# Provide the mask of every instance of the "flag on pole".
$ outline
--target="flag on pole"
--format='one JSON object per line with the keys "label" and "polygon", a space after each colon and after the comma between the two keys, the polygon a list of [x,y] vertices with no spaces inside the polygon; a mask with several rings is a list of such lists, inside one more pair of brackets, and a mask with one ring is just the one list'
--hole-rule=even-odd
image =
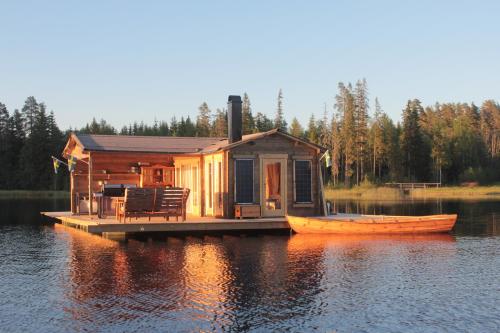
{"label": "flag on pole", "polygon": [[332,166],[331,156],[330,155],[329,151],[327,151],[326,153],[325,160],[327,169],[328,168]]}
{"label": "flag on pole", "polygon": [[52,157],[53,161],[53,165],[55,174],[59,173],[58,172],[58,169],[60,165],[60,160],[56,158]]}
{"label": "flag on pole", "polygon": [[68,170],[71,172],[73,172],[75,168],[77,162],[77,158],[74,156],[70,155],[68,159]]}

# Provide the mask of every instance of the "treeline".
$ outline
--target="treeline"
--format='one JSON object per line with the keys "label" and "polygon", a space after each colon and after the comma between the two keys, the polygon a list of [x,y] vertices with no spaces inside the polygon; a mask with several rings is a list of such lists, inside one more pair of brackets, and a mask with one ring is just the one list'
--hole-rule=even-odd
{"label": "treeline", "polygon": [[[175,136],[194,137],[198,136],[203,137],[209,136],[216,137],[227,137],[227,110],[223,108],[217,108],[214,113],[204,101],[198,109],[198,115],[194,121],[189,116],[179,118],[174,117],[169,121],[159,121],[155,120],[152,125],[146,124],[143,122],[135,122],[118,130],[102,119],[98,122],[95,118],[89,123],[78,131],[79,133],[95,134],[153,136]],[[254,115],[252,111],[250,99],[247,93],[244,94],[242,101],[242,120],[243,134],[267,131],[277,127],[287,132],[287,124],[284,118],[283,107],[283,96],[280,89],[278,96],[278,104],[276,113],[273,119],[268,118],[265,114],[258,112]]]}
{"label": "treeline", "polygon": [[329,148],[332,157],[331,182],[335,185],[351,186],[365,181],[373,183],[396,182],[441,182],[446,184],[468,182],[490,183],[500,180],[500,105],[493,100],[485,100],[479,108],[473,103],[438,103],[424,108],[418,99],[409,100],[403,110],[401,122],[395,124],[384,111],[376,97],[371,117],[366,80],[359,80],[355,85],[339,83],[338,92],[335,98],[334,111],[330,118],[326,109],[322,120],[316,121],[312,115],[305,131],[295,118],[292,122],[291,134],[302,135],[313,141]]}
{"label": "treeline", "polygon": [[28,97],[21,110],[16,109],[10,114],[4,104],[0,103],[0,189],[28,189],[32,190],[55,189],[68,189],[67,171],[61,167],[58,175],[54,174],[50,155],[59,156],[65,144],[66,137],[57,126],[53,111],[47,112],[45,103],[38,103],[34,97]]}
{"label": "treeline", "polygon": [[[331,173],[326,180],[335,186],[347,186],[358,185],[363,182],[378,183],[411,181],[452,183],[471,182],[490,183],[500,180],[500,105],[493,100],[485,100],[479,107],[472,103],[437,103],[431,106],[424,107],[418,99],[409,100],[402,113],[401,122],[395,123],[383,110],[376,97],[371,107],[366,80],[359,80],[354,85],[340,83],[331,110],[326,107],[318,120],[313,113],[305,127],[294,117],[289,126],[285,119],[282,90],[278,94],[275,112],[272,118],[260,112],[254,114],[248,94],[243,95],[242,113],[243,135],[278,128],[328,148],[331,159]],[[67,170],[61,167],[58,176],[53,173],[50,155],[59,156],[72,129],[62,132],[57,126],[53,111],[47,113],[45,104],[37,102],[34,97],[29,97],[20,111],[16,109],[11,113],[0,102],[0,163],[0,189],[64,189],[68,187]],[[82,128],[73,131],[92,134],[159,136],[204,136],[227,137],[227,112],[223,107],[212,111],[206,103],[201,103],[195,120],[189,117],[173,118],[169,121],[155,121],[151,124],[136,122],[117,129],[104,120],[93,120]]]}

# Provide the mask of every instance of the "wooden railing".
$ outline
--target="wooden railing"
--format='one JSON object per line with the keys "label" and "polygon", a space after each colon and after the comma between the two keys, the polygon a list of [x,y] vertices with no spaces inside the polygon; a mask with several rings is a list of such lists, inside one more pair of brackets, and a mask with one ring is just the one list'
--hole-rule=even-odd
{"label": "wooden railing", "polygon": [[424,188],[434,188],[441,187],[441,183],[386,183],[385,186],[399,188],[403,190],[409,189]]}

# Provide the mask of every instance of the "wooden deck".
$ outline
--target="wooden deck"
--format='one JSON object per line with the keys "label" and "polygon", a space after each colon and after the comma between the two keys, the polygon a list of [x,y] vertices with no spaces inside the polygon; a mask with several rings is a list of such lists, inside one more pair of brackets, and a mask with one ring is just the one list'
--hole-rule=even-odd
{"label": "wooden deck", "polygon": [[227,219],[207,217],[188,216],[185,222],[178,222],[174,220],[166,221],[162,218],[152,218],[150,222],[145,218],[132,219],[132,222],[121,223],[113,217],[100,219],[96,216],[80,215],[73,215],[67,211],[65,212],[41,212],[42,215],[56,220],[63,225],[81,230],[94,234],[100,234],[106,237],[115,238],[120,238],[129,234],[149,232],[182,233],[227,232],[249,231],[290,230],[290,227],[285,217],[273,218],[237,219]]}

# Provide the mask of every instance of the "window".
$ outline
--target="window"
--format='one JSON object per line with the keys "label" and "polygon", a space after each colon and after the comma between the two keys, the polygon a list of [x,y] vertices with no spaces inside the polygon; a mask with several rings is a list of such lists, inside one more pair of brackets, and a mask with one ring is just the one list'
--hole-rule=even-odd
{"label": "window", "polygon": [[235,161],[235,198],[237,203],[253,203],[253,199],[254,191],[253,187],[254,181],[254,174],[253,169],[254,165],[254,161],[250,159],[239,159]]}
{"label": "window", "polygon": [[218,207],[221,208],[222,208],[223,199],[222,186],[222,162],[218,162]]}
{"label": "window", "polygon": [[209,163],[208,166],[208,207],[211,208],[212,208],[213,204],[212,205],[213,195],[213,176],[212,163]]}
{"label": "window", "polygon": [[197,166],[193,166],[192,169],[192,196],[191,194],[193,205],[197,206],[198,204],[198,168]]}
{"label": "window", "polygon": [[296,160],[294,166],[295,192],[295,202],[300,203],[312,203],[312,186],[311,160]]}

